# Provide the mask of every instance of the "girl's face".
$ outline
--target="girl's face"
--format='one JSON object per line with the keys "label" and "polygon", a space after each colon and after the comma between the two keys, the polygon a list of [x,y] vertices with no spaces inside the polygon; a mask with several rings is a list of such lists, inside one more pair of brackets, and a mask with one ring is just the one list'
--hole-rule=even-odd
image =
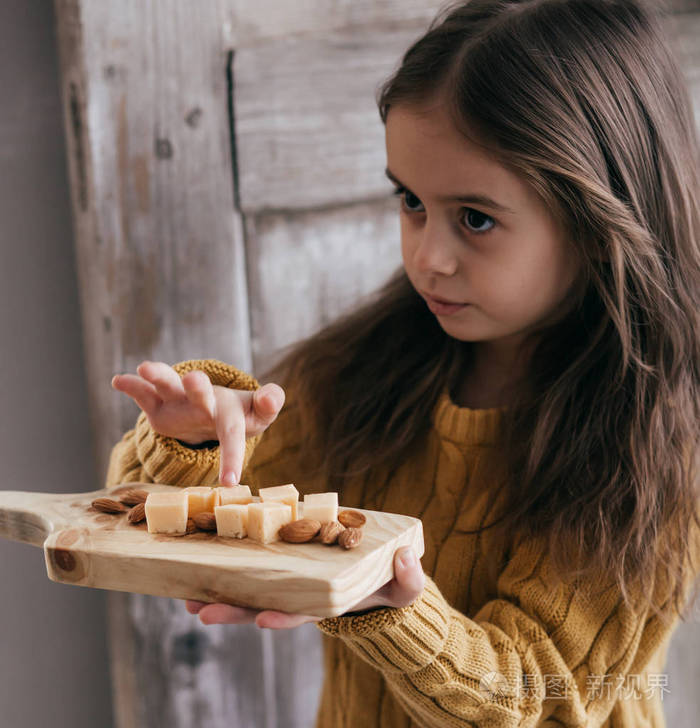
{"label": "girl's face", "polygon": [[[557,312],[579,269],[576,254],[540,197],[526,182],[460,133],[440,105],[426,107],[400,106],[390,108],[386,123],[387,175],[396,185],[400,197],[401,243],[405,271],[416,290],[423,296],[447,334],[462,341],[489,341],[516,347],[524,335],[557,318]],[[430,297],[461,304],[453,307],[435,306]]]}

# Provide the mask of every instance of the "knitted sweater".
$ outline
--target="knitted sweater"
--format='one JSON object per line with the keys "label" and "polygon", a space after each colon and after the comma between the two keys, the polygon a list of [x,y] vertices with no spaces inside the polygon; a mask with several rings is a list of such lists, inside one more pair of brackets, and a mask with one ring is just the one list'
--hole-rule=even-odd
{"label": "knitted sweater", "polygon": [[[677,621],[666,626],[653,615],[626,607],[615,587],[592,599],[585,588],[554,582],[545,543],[521,540],[499,543],[490,529],[478,534],[464,533],[490,520],[486,507],[498,457],[496,437],[502,410],[477,410],[456,406],[445,389],[433,413],[428,440],[400,468],[351,483],[342,493],[342,505],[406,514],[422,519],[425,543],[422,565],[427,578],[424,592],[405,608],[382,608],[362,614],[324,619],[316,624],[323,634],[325,675],[316,728],[362,728],[566,726],[631,728],[665,726],[661,702],[672,688],[663,672],[669,639]],[[113,447],[107,477],[107,488],[119,482],[157,482],[181,485],[218,483],[219,446],[194,449],[154,432],[142,411],[132,429]],[[273,424],[261,435],[248,439],[241,481],[253,489],[293,481],[301,493],[324,491],[324,484],[308,479],[298,458],[297,404],[287,391],[287,401]],[[184,361],[174,366],[181,375],[196,368],[206,372],[214,384],[247,390],[260,386],[253,377],[221,361],[209,359]]]}

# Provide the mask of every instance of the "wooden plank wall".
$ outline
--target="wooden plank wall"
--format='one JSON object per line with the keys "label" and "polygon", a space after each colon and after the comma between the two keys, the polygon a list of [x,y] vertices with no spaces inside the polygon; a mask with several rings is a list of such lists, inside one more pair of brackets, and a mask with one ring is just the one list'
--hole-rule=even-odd
{"label": "wooden plank wall", "polygon": [[[298,33],[314,41],[299,58],[320,45],[312,32],[327,33],[355,23],[376,22],[375,43],[400,4],[367,1],[333,9],[325,2],[309,3],[308,13],[285,12],[286,4],[275,4],[276,13],[263,3],[213,2],[194,6],[186,0],[128,1],[117,6],[72,0],[56,0],[62,71],[62,82],[91,403],[100,470],[104,472],[111,447],[134,422],[138,409],[107,386],[113,372],[130,371],[144,358],[168,361],[211,355],[258,373],[280,347],[322,325],[359,296],[375,287],[398,264],[397,224],[384,188],[374,204],[356,199],[337,184],[337,196],[311,204],[300,198],[293,214],[283,199],[241,208],[238,199],[255,200],[258,191],[245,195],[245,184],[236,187],[238,154],[246,145],[231,147],[232,80],[255,91],[237,65],[278,48],[279,34]],[[321,676],[319,635],[313,625],[283,634],[249,627],[203,627],[175,601],[144,596],[113,593],[108,596],[116,726],[224,726],[236,715],[239,726],[309,726],[315,713]],[[361,93],[364,123],[372,116],[376,157],[382,154],[381,130],[371,90],[390,69],[405,41],[399,36],[372,57],[374,68],[365,68],[366,90],[356,86],[346,100],[352,105]],[[418,33],[428,14],[423,2],[403,7],[404,19]],[[329,148],[330,165],[343,172]],[[245,127],[246,117],[236,115],[236,124]],[[272,87],[274,76],[262,80]],[[329,265],[318,267],[322,255]]]}
{"label": "wooden plank wall", "polygon": [[[169,361],[208,356],[235,362],[245,369],[252,368],[242,219],[234,204],[227,70],[228,49],[222,34],[222,5],[215,3],[166,2],[110,4],[56,0],[62,78],[90,396],[100,471],[105,473],[110,448],[133,423],[138,409],[108,387],[112,373],[130,371],[144,358]],[[108,611],[116,726],[220,725],[231,715],[240,715],[244,725],[275,725],[264,713],[269,702],[270,636],[250,628],[198,627],[181,602],[110,592]],[[237,675],[236,690],[230,688],[230,675]]]}
{"label": "wooden plank wall", "polygon": [[[313,332],[379,285],[400,263],[395,205],[384,177],[383,133],[373,95],[410,41],[421,33],[441,3],[416,0],[357,0],[353,3],[313,0],[293,4],[277,0],[215,0],[195,4],[185,0],[124,0],[120,3],[56,0],[63,93],[92,421],[101,472],[105,472],[110,448],[133,423],[139,409],[108,387],[112,373],[130,371],[144,358],[173,362],[188,358],[216,357],[260,375],[286,345]],[[321,678],[319,634],[313,626],[277,633],[252,627],[202,626],[174,600],[112,593],[108,601],[117,728],[168,726],[282,728],[312,725]],[[699,9],[697,0],[669,0],[680,50],[696,104],[700,104]]]}

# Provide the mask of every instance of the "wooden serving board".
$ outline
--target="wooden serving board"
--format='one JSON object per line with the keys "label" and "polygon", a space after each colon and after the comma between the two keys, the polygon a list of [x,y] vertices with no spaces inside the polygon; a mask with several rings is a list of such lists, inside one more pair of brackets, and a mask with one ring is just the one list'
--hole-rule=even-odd
{"label": "wooden serving board", "polygon": [[[280,542],[264,545],[245,539],[223,538],[214,533],[200,531],[184,536],[148,533],[145,521],[136,525],[129,523],[126,514],[105,514],[90,507],[97,497],[117,497],[128,488],[139,488],[149,492],[179,489],[179,486],[147,483],[123,483],[109,490],[68,494],[15,491],[0,491],[0,537],[44,547],[47,575],[53,581],[82,586],[210,602],[219,602],[323,617],[340,615],[393,578],[393,556],[397,548],[411,544],[420,558],[425,553],[421,520],[407,516],[360,509],[367,517],[361,544],[351,550],[315,543],[293,544]],[[302,502],[299,517],[303,516]]]}

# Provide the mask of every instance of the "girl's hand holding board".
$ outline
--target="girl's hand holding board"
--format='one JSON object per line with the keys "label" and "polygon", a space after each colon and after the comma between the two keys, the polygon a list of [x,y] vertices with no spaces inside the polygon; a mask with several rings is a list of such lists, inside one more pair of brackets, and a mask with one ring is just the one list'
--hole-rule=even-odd
{"label": "girl's hand holding board", "polygon": [[[192,445],[211,440],[220,441],[220,481],[224,486],[239,483],[243,464],[246,438],[260,434],[275,420],[285,401],[285,391],[278,385],[269,383],[253,391],[233,389],[213,384],[203,371],[192,371],[181,377],[171,366],[163,362],[144,361],[137,368],[138,374],[115,375],[112,380],[112,387],[131,397],[144,412],[154,431]],[[426,578],[413,547],[404,547],[394,553],[394,578],[353,607],[351,612],[359,612],[385,606],[400,608],[411,604],[423,590]],[[279,629],[292,628],[308,622],[320,621],[319,616],[292,614],[271,610],[258,610],[226,604],[185,600],[188,612],[199,615],[203,624],[228,623],[239,624],[256,622],[257,626]]]}
{"label": "girl's hand holding board", "polygon": [[[386,606],[398,608],[410,605],[423,591],[426,576],[412,547],[405,547],[396,551],[394,558],[394,578],[374,593],[353,607],[350,613],[360,612]],[[223,623],[236,624],[255,623],[259,628],[286,629],[297,627],[305,623],[321,621],[319,617],[309,615],[293,614],[271,610],[256,610],[224,604],[208,604],[200,601],[186,600],[186,608],[192,614],[198,614],[201,622],[206,625]]]}
{"label": "girl's hand holding board", "polygon": [[238,390],[214,385],[203,371],[192,371],[182,377],[167,363],[144,361],[137,368],[138,374],[115,375],[112,380],[112,387],[130,396],[144,412],[155,432],[194,445],[209,440],[218,440],[220,444],[220,481],[222,485],[233,485],[239,482],[243,465],[246,438],[260,434],[275,420],[285,401],[285,391],[277,384],[269,383],[254,391]]}

